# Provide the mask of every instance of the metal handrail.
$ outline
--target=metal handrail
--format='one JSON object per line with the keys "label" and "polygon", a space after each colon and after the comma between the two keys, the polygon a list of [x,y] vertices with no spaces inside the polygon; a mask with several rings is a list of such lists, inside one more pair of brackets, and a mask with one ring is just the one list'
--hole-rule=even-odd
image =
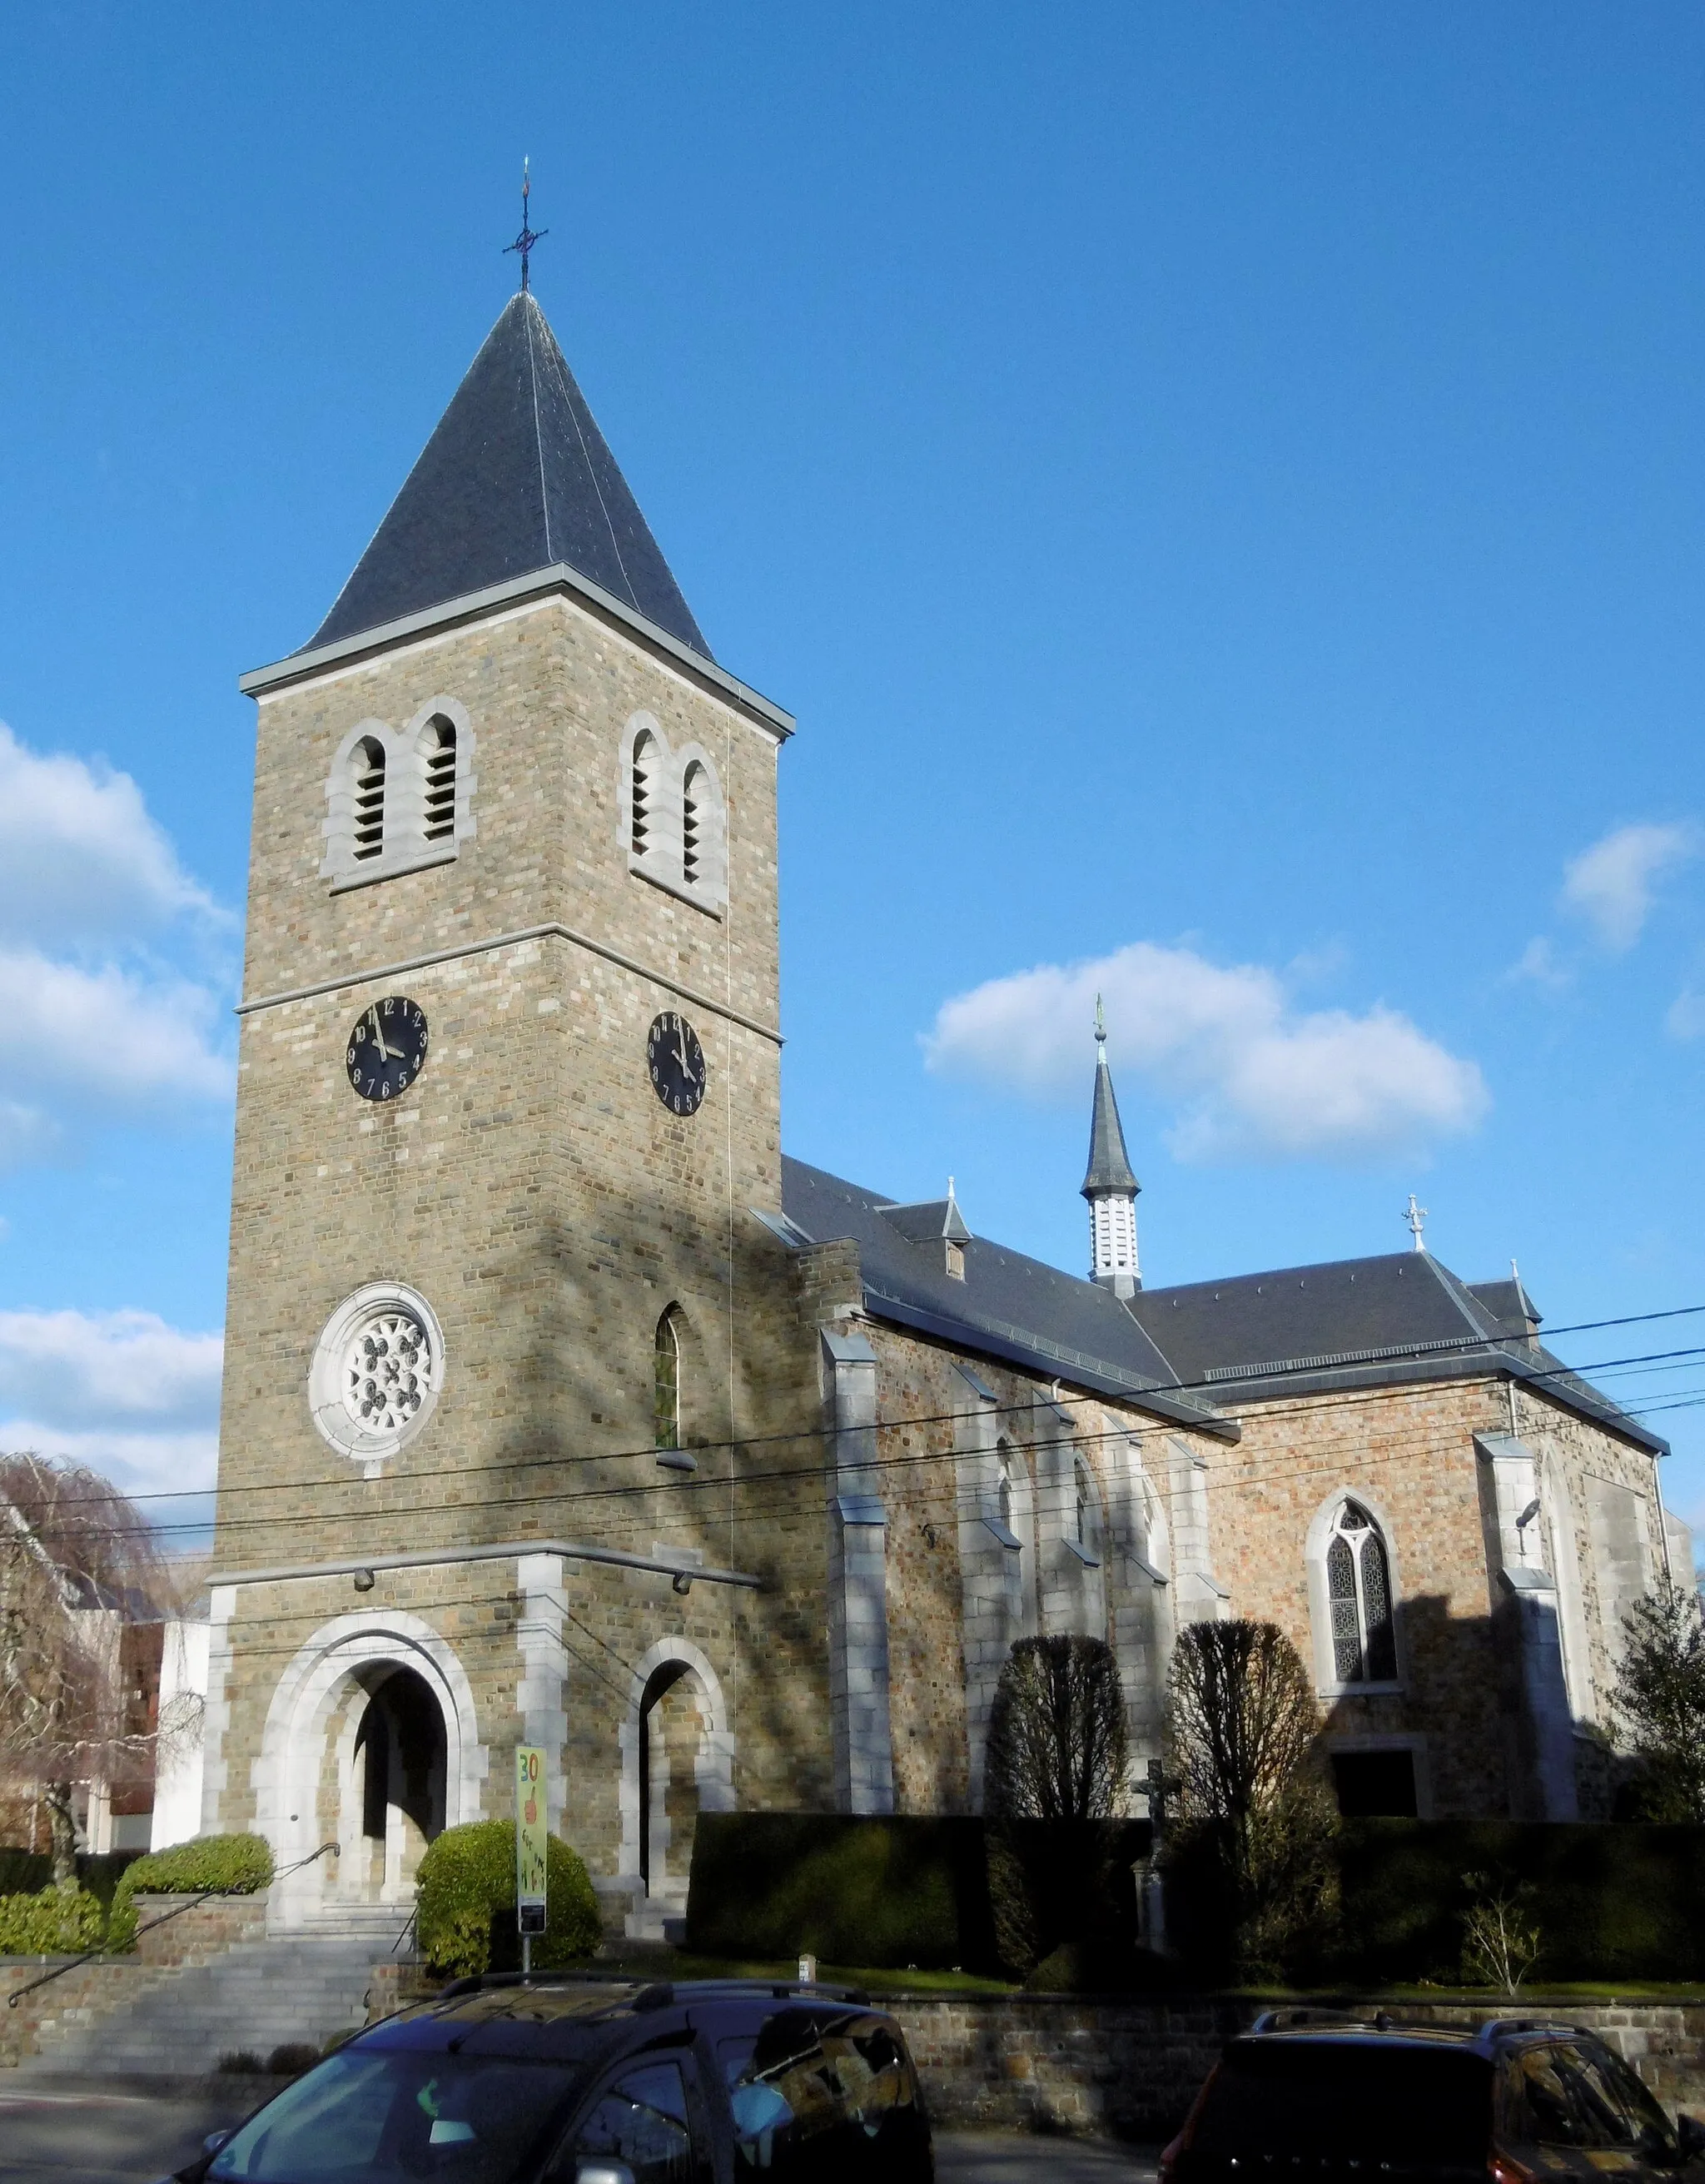
{"label": "metal handrail", "polygon": [[[7,2007],[13,2009],[28,1995],[59,1978],[107,1953],[104,1942],[47,1970],[8,1995]],[[136,1940],[215,1897],[231,1894],[231,1890],[215,1887],[204,1891],[137,1929]],[[272,1878],[275,1881],[315,1862],[326,1854],[341,1856],[340,1846],[335,1841],[326,1841],[307,1856],[275,1871]]]}

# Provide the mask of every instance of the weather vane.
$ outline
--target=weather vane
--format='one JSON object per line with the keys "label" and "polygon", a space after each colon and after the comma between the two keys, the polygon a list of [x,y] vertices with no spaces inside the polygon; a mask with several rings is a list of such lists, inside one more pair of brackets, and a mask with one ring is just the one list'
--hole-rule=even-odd
{"label": "weather vane", "polygon": [[521,229],[515,242],[505,248],[504,254],[519,253],[521,268],[521,289],[523,293],[528,292],[530,286],[529,259],[532,248],[549,231],[532,231],[528,220],[528,201],[530,194],[530,156],[524,158],[523,169],[522,202],[523,217]]}

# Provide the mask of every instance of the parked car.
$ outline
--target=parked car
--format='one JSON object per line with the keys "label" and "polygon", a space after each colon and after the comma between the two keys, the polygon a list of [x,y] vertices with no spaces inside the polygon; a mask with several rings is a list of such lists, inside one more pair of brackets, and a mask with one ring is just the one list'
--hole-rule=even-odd
{"label": "parked car", "polygon": [[1531,2019],[1491,2020],[1474,2031],[1326,2018],[1326,2013],[1273,2012],[1227,2045],[1181,2131],[1160,2159],[1162,2184],[1236,2184],[1305,2167],[1310,2178],[1368,2179],[1368,2184],[1412,2184],[1473,2177],[1498,2184],[1563,2184],[1572,2179],[1705,2179],[1705,2129],[1690,2116],[1674,2123],[1631,2067],[1589,2031]]}
{"label": "parked car", "polygon": [[335,2051],[176,2175],[183,2184],[733,2184],[760,2172],[769,2184],[805,2177],[833,2184],[933,2184],[932,2141],[913,2067],[898,2024],[855,1992],[813,1985],[716,1981],[653,1984],[538,1974],[460,1981],[437,1998],[389,2017]]}

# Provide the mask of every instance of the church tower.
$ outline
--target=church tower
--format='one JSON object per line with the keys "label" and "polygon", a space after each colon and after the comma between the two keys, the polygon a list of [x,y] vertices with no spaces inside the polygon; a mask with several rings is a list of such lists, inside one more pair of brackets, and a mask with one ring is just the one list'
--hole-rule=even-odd
{"label": "church tower", "polygon": [[[365,553],[307,647],[242,679],[259,713],[234,1171],[203,1827],[261,1829],[282,1865],[332,1840],[343,1854],[292,1880],[293,1909],[410,1901],[414,1861],[437,1828],[510,1811],[510,1748],[543,1749],[547,1811],[603,1874],[655,1882],[667,1817],[647,1806],[668,1737],[710,1805],[736,1796],[734,1717],[766,1609],[746,1556],[762,1556],[774,1596],[807,1582],[735,1522],[733,1448],[818,1412],[815,1337],[777,1301],[780,1191],[776,762],[792,720],[716,663],[531,292],[505,306]],[[768,1633],[757,1650],[783,1672],[789,1641]],[[821,1512],[809,1538],[821,1586]],[[816,1793],[784,1779],[779,1802]]]}
{"label": "church tower", "polygon": [[1090,1279],[1123,1299],[1141,1288],[1134,1204],[1140,1187],[1129,1163],[1106,1053],[1106,1034],[1100,999],[1097,996],[1095,1028],[1097,1059],[1089,1162],[1081,1194],[1089,1203],[1091,1230]]}

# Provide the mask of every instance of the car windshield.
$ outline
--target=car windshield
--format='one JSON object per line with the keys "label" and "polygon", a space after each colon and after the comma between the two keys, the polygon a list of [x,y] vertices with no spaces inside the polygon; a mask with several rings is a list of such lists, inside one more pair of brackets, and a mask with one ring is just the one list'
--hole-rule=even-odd
{"label": "car windshield", "polygon": [[1463,2049],[1350,2040],[1295,2042],[1270,2038],[1232,2047],[1209,2084],[1192,2139],[1193,2149],[1206,2153],[1265,2156],[1316,2155],[1368,2156],[1389,2160],[1396,2148],[1406,2163],[1484,2165],[1490,2141],[1491,2073],[1487,2059]]}
{"label": "car windshield", "polygon": [[541,2157],[582,2079],[574,2067],[510,2056],[483,2057],[450,2053],[355,2048],[333,2056],[289,2087],[237,2131],[215,2156],[207,2172],[209,2180],[245,2180],[245,2184],[418,2184],[421,2179],[443,2179],[446,2184],[504,2184]]}

